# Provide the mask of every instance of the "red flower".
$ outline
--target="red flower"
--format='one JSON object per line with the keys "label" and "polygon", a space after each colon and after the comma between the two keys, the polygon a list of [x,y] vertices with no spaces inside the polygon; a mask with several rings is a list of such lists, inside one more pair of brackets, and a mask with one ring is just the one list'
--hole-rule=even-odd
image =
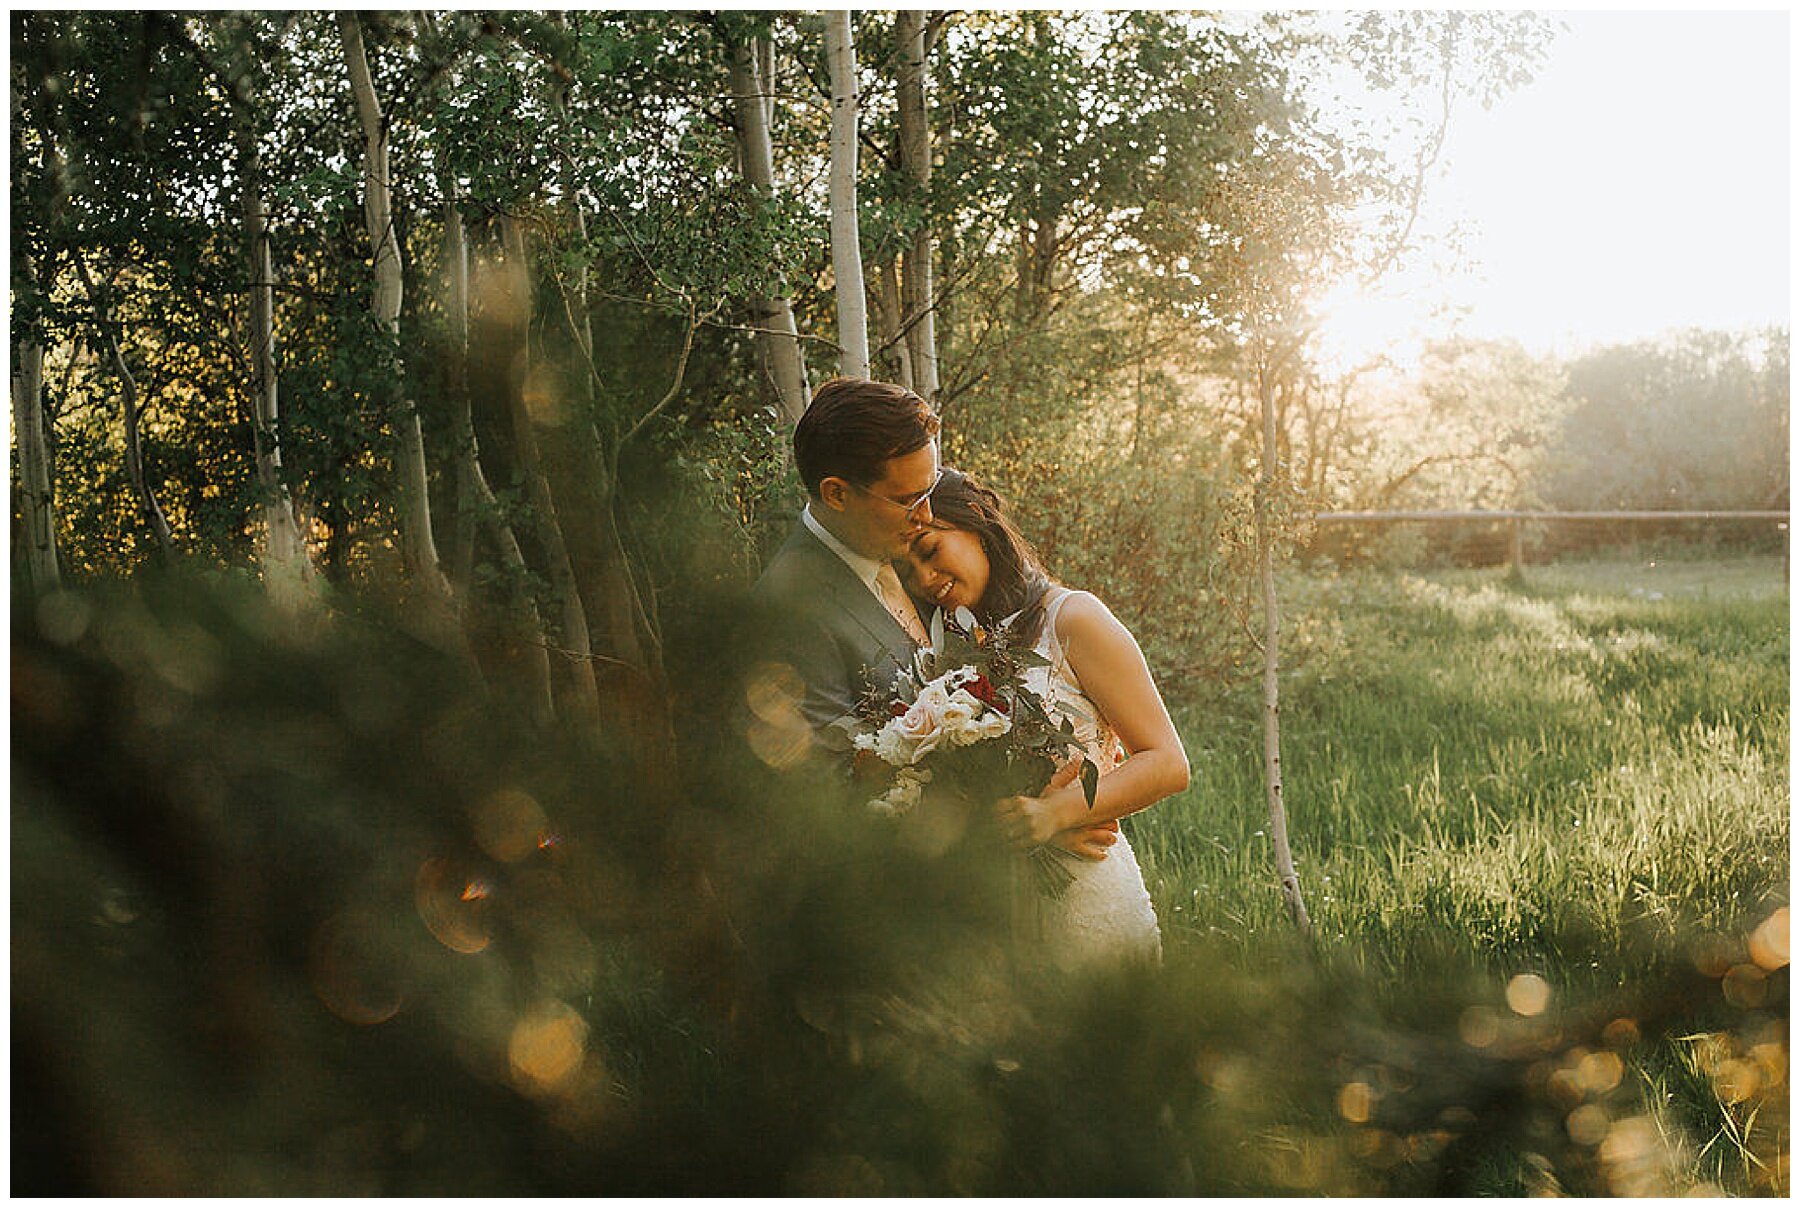
{"label": "red flower", "polygon": [[905,715],[908,711],[909,707],[906,703],[899,701],[895,701],[890,706],[890,716],[897,718]]}
{"label": "red flower", "polygon": [[1005,714],[1009,712],[1007,705],[984,674],[978,673],[973,681],[965,686],[971,696],[999,712]]}

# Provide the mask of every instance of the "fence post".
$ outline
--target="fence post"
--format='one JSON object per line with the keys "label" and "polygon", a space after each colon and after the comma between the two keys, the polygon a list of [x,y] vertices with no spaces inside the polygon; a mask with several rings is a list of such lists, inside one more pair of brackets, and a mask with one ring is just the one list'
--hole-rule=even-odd
{"label": "fence post", "polygon": [[1509,521],[1509,557],[1511,578],[1516,581],[1523,581],[1523,565],[1522,538],[1523,520],[1515,515]]}

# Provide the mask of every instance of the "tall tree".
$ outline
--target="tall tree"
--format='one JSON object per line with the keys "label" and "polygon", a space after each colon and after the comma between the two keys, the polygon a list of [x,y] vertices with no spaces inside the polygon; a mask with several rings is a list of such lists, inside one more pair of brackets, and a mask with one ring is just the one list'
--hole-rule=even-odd
{"label": "tall tree", "polygon": [[[771,131],[774,53],[768,34],[743,34],[728,42],[730,60],[729,77],[738,154],[744,179],[753,198],[766,207],[775,197],[774,155]],[[773,381],[781,406],[790,423],[799,420],[811,398],[791,299],[784,295],[758,295],[751,306],[766,371]]]}
{"label": "tall tree", "polygon": [[899,291],[905,348],[912,388],[928,401],[934,400],[938,390],[938,373],[930,197],[932,174],[932,154],[927,96],[928,21],[925,12],[909,9],[896,12],[895,25],[898,94],[897,103],[900,171],[921,212],[903,257]]}
{"label": "tall tree", "polygon": [[869,375],[867,304],[862,265],[857,205],[859,94],[850,12],[832,9],[825,14],[826,48],[831,85],[830,192],[831,250],[838,325],[838,342],[841,350],[840,371],[845,376],[862,378]]}
{"label": "tall tree", "polygon": [[280,381],[275,355],[275,272],[270,243],[270,221],[261,149],[262,119],[255,73],[267,57],[253,39],[249,18],[237,20],[237,37],[224,56],[229,68],[217,73],[231,102],[248,277],[249,321],[246,328],[250,364],[255,466],[263,516],[263,559],[265,583],[273,598],[289,608],[304,604],[314,573],[283,471]]}
{"label": "tall tree", "polygon": [[[26,580],[33,592],[41,593],[59,588],[61,579],[56,542],[52,490],[52,470],[43,397],[44,349],[34,321],[15,311],[13,326],[13,364],[10,383],[15,437],[18,450],[23,529],[21,540],[25,555]],[[30,257],[21,257],[14,264],[14,295],[16,299],[36,292]],[[18,121],[15,104],[14,129]]]}
{"label": "tall tree", "polygon": [[394,386],[393,421],[397,438],[402,543],[408,565],[429,596],[448,606],[451,588],[440,566],[432,525],[425,450],[419,416],[401,375],[398,357],[399,319],[405,289],[400,244],[395,225],[389,160],[390,132],[372,81],[359,18],[354,12],[338,13],[344,58],[365,140],[364,171],[365,217],[374,265],[373,315],[393,354]]}

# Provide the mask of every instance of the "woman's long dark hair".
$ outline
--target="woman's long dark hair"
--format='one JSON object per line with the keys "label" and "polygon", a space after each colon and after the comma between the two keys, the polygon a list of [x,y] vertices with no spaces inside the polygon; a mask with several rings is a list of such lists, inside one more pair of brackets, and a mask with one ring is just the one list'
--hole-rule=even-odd
{"label": "woman's long dark hair", "polygon": [[990,576],[985,591],[973,610],[983,625],[989,625],[1019,612],[1012,631],[1028,642],[1035,642],[1043,621],[1045,598],[1054,581],[1045,570],[1040,557],[1011,520],[998,493],[962,471],[948,468],[930,498],[935,525],[973,533],[980,541],[990,564]]}

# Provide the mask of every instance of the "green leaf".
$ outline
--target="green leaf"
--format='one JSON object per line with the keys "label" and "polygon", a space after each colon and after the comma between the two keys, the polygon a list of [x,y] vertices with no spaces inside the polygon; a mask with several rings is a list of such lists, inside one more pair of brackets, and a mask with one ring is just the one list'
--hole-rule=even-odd
{"label": "green leaf", "polygon": [[1099,770],[1096,764],[1090,759],[1084,758],[1081,765],[1080,778],[1088,808],[1092,809],[1096,801]]}

